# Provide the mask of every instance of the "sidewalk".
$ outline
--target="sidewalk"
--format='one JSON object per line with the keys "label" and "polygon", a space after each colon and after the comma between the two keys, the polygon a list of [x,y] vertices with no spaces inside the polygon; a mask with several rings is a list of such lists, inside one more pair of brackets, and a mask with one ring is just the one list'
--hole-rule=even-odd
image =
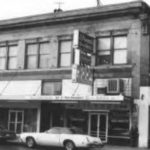
{"label": "sidewalk", "polygon": [[140,148],[127,146],[122,146],[110,145],[106,145],[101,149],[104,150],[148,150],[148,148]]}

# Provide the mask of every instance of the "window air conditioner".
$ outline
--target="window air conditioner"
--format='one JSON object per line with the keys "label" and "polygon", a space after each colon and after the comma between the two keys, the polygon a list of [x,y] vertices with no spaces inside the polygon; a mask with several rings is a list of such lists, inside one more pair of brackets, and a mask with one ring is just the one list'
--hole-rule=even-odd
{"label": "window air conditioner", "polygon": [[119,93],[123,92],[124,87],[123,80],[121,79],[109,79],[108,81],[107,90],[107,94],[121,94]]}

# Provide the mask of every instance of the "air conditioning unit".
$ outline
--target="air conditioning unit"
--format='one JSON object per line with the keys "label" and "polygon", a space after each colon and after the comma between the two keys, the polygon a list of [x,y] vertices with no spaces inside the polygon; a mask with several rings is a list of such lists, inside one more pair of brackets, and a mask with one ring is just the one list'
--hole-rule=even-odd
{"label": "air conditioning unit", "polygon": [[108,81],[107,90],[107,94],[121,94],[119,93],[123,92],[124,88],[124,83],[122,79],[109,79]]}

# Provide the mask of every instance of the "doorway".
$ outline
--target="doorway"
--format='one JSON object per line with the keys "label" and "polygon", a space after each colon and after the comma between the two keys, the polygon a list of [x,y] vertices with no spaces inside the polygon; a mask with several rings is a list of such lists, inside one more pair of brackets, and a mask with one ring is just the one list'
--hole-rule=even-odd
{"label": "doorway", "polygon": [[108,132],[108,113],[90,113],[89,116],[89,121],[88,134],[92,136],[99,137],[100,137],[103,142],[107,142]]}
{"label": "doorway", "polygon": [[18,110],[9,110],[8,123],[8,129],[11,131],[13,131],[17,133],[21,133],[23,130],[24,116],[24,111]]}

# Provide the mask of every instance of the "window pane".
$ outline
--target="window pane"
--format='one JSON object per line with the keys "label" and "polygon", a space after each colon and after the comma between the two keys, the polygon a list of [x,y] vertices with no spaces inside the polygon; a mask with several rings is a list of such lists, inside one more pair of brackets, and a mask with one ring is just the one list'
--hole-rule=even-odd
{"label": "window pane", "polygon": [[61,41],[60,46],[60,53],[69,52],[71,52],[72,46],[72,42],[70,41]]}
{"label": "window pane", "polygon": [[6,50],[7,52],[6,47],[0,47],[0,57],[5,57],[6,55]]}
{"label": "window pane", "polygon": [[9,56],[17,56],[18,52],[18,46],[9,46]]}
{"label": "window pane", "polygon": [[110,64],[111,62],[111,56],[109,55],[100,55],[102,56],[98,56],[97,59],[97,65],[99,65]]}
{"label": "window pane", "polygon": [[49,55],[40,55],[40,61],[39,68],[48,68],[49,66]]}
{"label": "window pane", "polygon": [[9,57],[8,64],[8,69],[16,69],[17,67],[17,58],[15,57]]}
{"label": "window pane", "polygon": [[33,55],[34,56],[27,56],[27,68],[29,69],[33,69],[37,68],[37,57]]}
{"label": "window pane", "polygon": [[22,116],[23,118],[23,113],[22,112],[18,112],[17,115],[18,115],[17,120],[17,122],[22,122],[23,120]]}
{"label": "window pane", "polygon": [[110,37],[106,37],[108,38],[99,38],[98,41],[98,50],[110,50],[111,44],[111,42]]}
{"label": "window pane", "polygon": [[126,64],[127,62],[127,50],[115,50],[114,53],[114,64]]}
{"label": "window pane", "polygon": [[40,46],[40,54],[48,54],[50,50],[49,47],[49,43],[41,43]]}
{"label": "window pane", "polygon": [[10,122],[15,122],[16,113],[14,112],[10,112]]}
{"label": "window pane", "polygon": [[37,122],[37,109],[25,109],[24,118],[24,124],[23,131],[26,132],[36,132]]}
{"label": "window pane", "polygon": [[71,66],[71,54],[69,53],[65,53],[67,54],[61,54],[60,59],[60,67],[64,67]]}
{"label": "window pane", "polygon": [[38,53],[38,44],[28,44],[27,47],[27,54],[29,55],[33,55]]}
{"label": "window pane", "polygon": [[103,50],[105,51],[99,51],[98,55],[110,55],[110,51],[109,51]]}
{"label": "window pane", "polygon": [[10,123],[9,126],[9,130],[11,131],[15,131],[15,124],[14,123]]}
{"label": "window pane", "polygon": [[114,40],[114,49],[118,49],[127,48],[127,37],[125,36],[121,36],[123,37],[115,37]]}
{"label": "window pane", "polygon": [[62,86],[61,88],[61,82],[43,82],[43,94],[46,95],[61,95],[61,90]]}
{"label": "window pane", "polygon": [[21,133],[22,131],[22,123],[17,123],[16,132],[17,133]]}
{"label": "window pane", "polygon": [[4,70],[5,69],[6,59],[4,58],[0,58],[0,70]]}

